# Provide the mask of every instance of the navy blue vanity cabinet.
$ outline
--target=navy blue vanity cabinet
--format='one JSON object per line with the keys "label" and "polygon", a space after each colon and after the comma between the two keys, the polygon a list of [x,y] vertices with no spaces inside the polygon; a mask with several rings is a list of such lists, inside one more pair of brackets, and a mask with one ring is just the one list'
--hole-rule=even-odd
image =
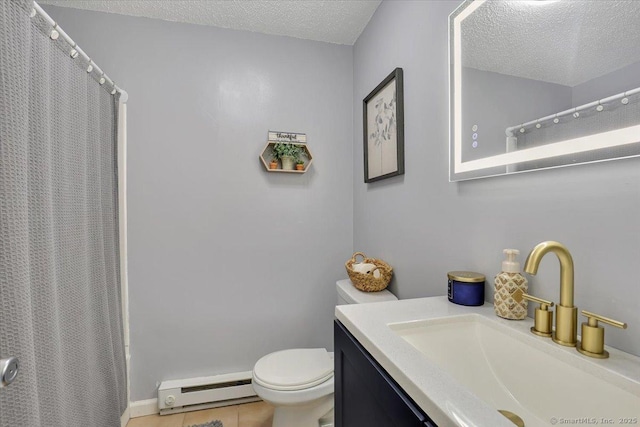
{"label": "navy blue vanity cabinet", "polygon": [[433,427],[437,426],[429,418],[406,394],[401,388],[346,329],[340,322],[336,320],[334,326],[335,364],[335,427]]}

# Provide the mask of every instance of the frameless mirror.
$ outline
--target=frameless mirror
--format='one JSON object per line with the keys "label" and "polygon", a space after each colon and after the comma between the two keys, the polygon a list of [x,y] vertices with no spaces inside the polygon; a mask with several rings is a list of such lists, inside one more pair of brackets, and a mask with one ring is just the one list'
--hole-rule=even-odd
{"label": "frameless mirror", "polygon": [[587,1],[577,0],[467,0],[451,14],[449,21],[450,45],[450,180],[454,181],[635,156],[640,156],[640,1],[632,0]]}

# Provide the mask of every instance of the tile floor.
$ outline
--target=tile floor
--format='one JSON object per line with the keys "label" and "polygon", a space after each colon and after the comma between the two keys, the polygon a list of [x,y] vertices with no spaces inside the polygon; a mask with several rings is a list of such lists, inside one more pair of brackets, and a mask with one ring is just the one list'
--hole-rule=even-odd
{"label": "tile floor", "polygon": [[162,416],[156,415],[134,418],[129,421],[126,427],[187,427],[208,422],[215,420],[220,420],[224,427],[270,427],[272,422],[273,412],[273,406],[261,401],[252,403],[230,406],[219,408]]}

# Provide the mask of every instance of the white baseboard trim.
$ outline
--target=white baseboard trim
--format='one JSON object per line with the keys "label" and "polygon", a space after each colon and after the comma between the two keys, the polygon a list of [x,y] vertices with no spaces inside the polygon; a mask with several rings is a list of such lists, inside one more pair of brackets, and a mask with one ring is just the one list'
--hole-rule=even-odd
{"label": "white baseboard trim", "polygon": [[129,414],[130,418],[134,418],[151,415],[159,413],[157,397],[152,399],[131,402]]}
{"label": "white baseboard trim", "polygon": [[127,407],[123,413],[121,417],[121,427],[126,427],[126,426],[130,419],[130,407]]}

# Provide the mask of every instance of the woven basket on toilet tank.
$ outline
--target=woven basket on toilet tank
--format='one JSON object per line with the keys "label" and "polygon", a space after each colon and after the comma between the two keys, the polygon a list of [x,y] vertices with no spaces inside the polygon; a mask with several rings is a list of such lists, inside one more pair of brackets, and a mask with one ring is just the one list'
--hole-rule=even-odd
{"label": "woven basket on toilet tank", "polygon": [[[384,290],[389,284],[392,277],[393,271],[392,267],[382,260],[373,258],[368,258],[361,252],[357,252],[353,254],[352,258],[345,263],[346,270],[351,281],[356,288],[362,291],[369,292],[376,292]],[[374,264],[375,266],[372,270],[367,273],[358,272],[353,269],[354,264]],[[358,262],[357,258],[362,256],[362,261]]]}

